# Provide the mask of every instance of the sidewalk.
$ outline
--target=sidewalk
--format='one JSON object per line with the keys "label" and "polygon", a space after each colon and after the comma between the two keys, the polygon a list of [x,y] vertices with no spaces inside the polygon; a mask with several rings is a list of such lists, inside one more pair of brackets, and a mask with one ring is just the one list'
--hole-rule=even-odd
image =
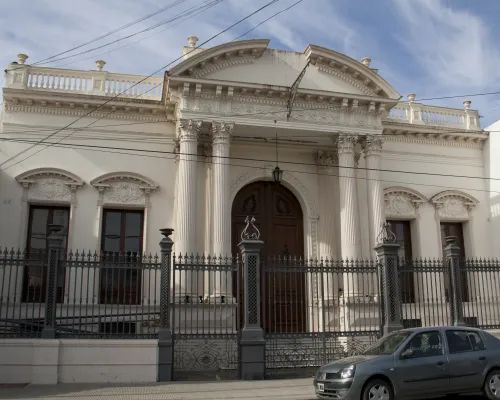
{"label": "sidewalk", "polygon": [[42,385],[29,385],[22,387],[0,387],[0,399],[27,399],[88,400],[157,400],[222,400],[229,399],[248,400],[252,399],[265,400],[271,399],[296,400],[315,400],[311,377],[305,379],[260,381],[202,382],[179,383],[175,382],[167,383],[118,385],[76,384]]}

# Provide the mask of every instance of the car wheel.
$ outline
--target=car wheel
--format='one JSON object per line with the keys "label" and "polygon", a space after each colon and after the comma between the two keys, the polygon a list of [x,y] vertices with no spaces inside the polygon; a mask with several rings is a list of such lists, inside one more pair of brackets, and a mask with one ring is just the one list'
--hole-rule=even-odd
{"label": "car wheel", "polygon": [[500,370],[492,370],[487,376],[484,383],[483,392],[486,397],[491,400],[500,400]]}
{"label": "car wheel", "polygon": [[380,379],[373,379],[368,382],[365,386],[362,399],[365,400],[393,400],[394,398],[393,390],[391,386],[387,381]]}

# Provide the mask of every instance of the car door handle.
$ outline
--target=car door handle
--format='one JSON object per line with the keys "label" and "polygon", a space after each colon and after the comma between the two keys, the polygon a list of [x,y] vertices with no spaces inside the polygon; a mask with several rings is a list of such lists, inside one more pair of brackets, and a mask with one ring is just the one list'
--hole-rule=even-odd
{"label": "car door handle", "polygon": [[482,361],[487,359],[486,356],[480,356],[479,359],[480,360]]}
{"label": "car door handle", "polygon": [[444,366],[445,362],[444,364],[444,361],[440,361],[435,364],[440,367],[443,366]]}

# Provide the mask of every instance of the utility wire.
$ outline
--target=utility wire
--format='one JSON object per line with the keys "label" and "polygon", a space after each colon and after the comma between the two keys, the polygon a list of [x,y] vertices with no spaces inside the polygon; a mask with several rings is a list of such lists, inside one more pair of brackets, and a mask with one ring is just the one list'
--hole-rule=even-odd
{"label": "utility wire", "polygon": [[[96,146],[88,145],[81,145],[60,143],[56,143],[52,146],[59,147],[80,149],[86,151],[91,151],[114,154],[118,154],[132,156],[161,159],[175,159],[177,155],[188,155],[190,154],[164,151],[155,151],[136,149],[122,149],[135,152],[149,152],[169,154],[171,156],[130,153],[130,152],[112,151],[113,147],[108,148],[97,146],[99,148],[92,148]],[[353,179],[360,180],[370,180],[402,185],[411,185],[429,187],[439,188],[443,190],[450,190],[473,191],[500,194],[500,191],[496,191],[484,189],[457,187],[412,182],[370,178],[363,176],[357,176]],[[234,167],[240,167],[244,168],[264,170],[274,163],[274,160],[261,160],[269,164],[269,166],[255,166],[243,164],[227,163],[220,161],[218,162],[213,159],[222,157],[211,156],[212,161],[194,159],[182,160],[186,161],[207,164],[222,164]],[[308,175],[319,176],[327,176],[353,178],[352,176],[326,172],[322,173],[310,171],[290,170],[286,169],[285,172]],[[291,164],[291,162],[282,162],[284,164]],[[490,179],[488,178],[481,178],[482,179]],[[315,166],[315,164],[310,164]]]}
{"label": "utility wire", "polygon": [[106,33],[89,41],[57,54],[39,61],[30,65],[39,65],[52,62],[56,62],[56,60],[48,61],[55,58],[81,48],[95,42],[100,40],[120,31],[137,24],[143,21],[161,13],[180,4],[185,2],[187,0],[177,0],[163,7],[152,13],[148,14],[120,27]]}
{"label": "utility wire", "polygon": [[[176,15],[171,18],[158,23],[142,30],[128,35],[115,40],[93,48],[71,55],[55,59],[49,62],[56,62],[64,60],[92,52],[122,41],[133,37],[138,35],[142,33],[148,32],[166,24],[170,23],[189,14],[193,10],[189,9]],[[211,0],[205,5],[196,7],[193,11],[201,10],[205,11],[207,9],[220,3],[225,0]]]}
{"label": "utility wire", "polygon": [[[500,178],[496,178],[475,176],[435,173],[429,172],[411,171],[377,168],[357,167],[341,166],[338,168],[368,171],[373,171],[424,176],[434,176],[450,178],[471,179],[500,181]],[[97,145],[75,144],[63,144],[61,146],[79,148],[83,147],[88,148],[92,148],[108,150],[114,150],[135,151],[141,153],[163,154],[167,154],[198,157],[198,153],[188,153],[172,151],[159,150],[139,149]],[[223,156],[212,155],[211,157],[217,159],[230,160],[271,163],[275,163],[277,160],[273,160],[245,157]],[[285,164],[303,166],[311,166],[316,167],[316,163],[311,163],[295,161],[280,161],[281,164]],[[5,139],[0,138],[0,141],[30,143],[33,142],[29,140]],[[57,144],[60,142],[46,142],[42,145],[49,147]]]}
{"label": "utility wire", "polygon": [[90,56],[79,60],[73,61],[55,66],[54,68],[59,68],[74,64],[80,63],[87,60],[94,59],[101,56],[110,54],[114,52],[133,45],[150,38],[156,35],[166,31],[177,26],[190,19],[203,12],[207,9],[213,7],[219,3],[207,6],[190,15],[174,24],[170,25],[165,28],[155,32],[152,34],[129,43],[123,45],[114,49]]}
{"label": "utility wire", "polygon": [[[177,61],[185,57],[185,55],[182,55],[158,70],[140,80],[98,106],[69,124],[49,135],[38,143],[39,144],[60,132],[68,128],[80,120],[88,116],[113,100],[117,98],[122,94],[146,80],[155,74],[163,70]],[[196,50],[207,43],[226,32],[235,26],[280,0],[272,0],[252,13],[241,19],[227,28],[221,31],[199,45],[190,50],[188,54]],[[1,167],[13,159],[37,146],[36,144],[26,149],[0,164]],[[96,122],[117,111],[115,110],[111,111],[111,112],[91,123],[70,133],[67,137],[81,129],[86,128],[92,125]],[[45,147],[23,159],[0,170],[1,171],[16,165],[30,157],[47,148]],[[149,89],[148,92],[159,86],[158,84]],[[135,97],[141,96],[139,95]],[[125,104],[131,103],[129,102]]]}

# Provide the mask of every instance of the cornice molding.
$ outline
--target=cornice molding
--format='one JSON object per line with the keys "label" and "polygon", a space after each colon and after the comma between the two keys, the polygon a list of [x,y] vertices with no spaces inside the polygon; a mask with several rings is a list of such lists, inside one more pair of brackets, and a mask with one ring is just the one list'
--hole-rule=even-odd
{"label": "cornice molding", "polygon": [[384,97],[396,100],[400,99],[401,95],[386,81],[379,75],[370,68],[360,62],[353,59],[345,55],[330,49],[315,45],[310,44],[304,52],[306,58],[310,59],[314,64],[335,70],[339,69],[339,72],[349,73],[349,79],[354,79],[354,81],[368,88],[371,84],[375,89],[368,89],[377,93],[377,91],[383,91]]}
{"label": "cornice molding", "polygon": [[248,57],[241,57],[233,59],[225,60],[221,62],[213,64],[209,64],[203,68],[194,72],[193,77],[197,78],[201,78],[205,77],[211,73],[222,69],[229,68],[234,66],[243,65],[253,64],[257,58],[254,56],[250,56]]}
{"label": "cornice molding", "polygon": [[[62,105],[58,106],[30,104],[10,104],[6,103],[4,107],[6,113],[18,113],[22,112],[54,115],[73,116],[78,117],[88,115],[90,108],[80,107],[76,107],[76,104],[72,103],[67,108]],[[110,106],[108,111],[104,108],[97,111],[92,112],[92,117],[99,118],[110,119],[131,120],[153,122],[165,122],[165,116],[162,116],[162,113],[152,114],[141,113],[137,107],[125,107],[124,111],[117,110],[116,112],[111,112],[119,107]]]}
{"label": "cornice molding", "polygon": [[395,142],[412,143],[444,146],[455,147],[469,148],[482,149],[484,140],[478,141],[456,141],[455,139],[451,138],[446,139],[442,138],[426,138],[418,137],[418,134],[411,135],[384,135],[385,142]]}
{"label": "cornice molding", "polygon": [[56,168],[39,168],[30,170],[18,175],[15,179],[18,183],[25,187],[27,187],[32,184],[38,179],[49,178],[53,178],[57,179],[61,181],[72,190],[76,190],[79,186],[80,187],[84,185],[84,181],[76,175],[68,171]]}
{"label": "cornice molding", "polygon": [[373,90],[369,89],[366,85],[352,77],[340,71],[325,65],[319,64],[315,65],[318,70],[340,78],[345,81],[349,83],[360,90],[366,95],[371,96],[378,96]]}
{"label": "cornice molding", "polygon": [[114,172],[112,173],[105,174],[93,179],[90,183],[91,185],[100,191],[110,187],[111,183],[122,182],[130,182],[134,183],[138,185],[140,189],[147,193],[154,191],[160,186],[142,175],[132,172]]}
{"label": "cornice molding", "polygon": [[253,56],[261,55],[267,48],[270,40],[266,39],[254,39],[250,40],[245,40],[226,43],[203,50],[196,54],[191,56],[167,72],[168,76],[178,76],[182,74],[196,74],[196,68],[204,69],[207,63],[213,62],[215,64],[217,63],[218,59],[223,57],[230,58],[235,56],[240,57],[246,53],[249,53]]}

